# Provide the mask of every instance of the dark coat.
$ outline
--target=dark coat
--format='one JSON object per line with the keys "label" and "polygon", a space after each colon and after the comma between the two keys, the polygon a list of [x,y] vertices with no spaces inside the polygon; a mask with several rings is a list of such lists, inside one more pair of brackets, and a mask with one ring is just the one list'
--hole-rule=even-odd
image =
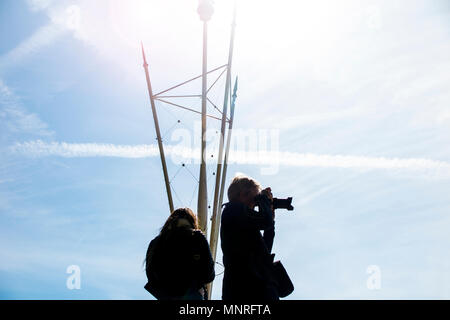
{"label": "dark coat", "polygon": [[163,237],[160,235],[150,242],[147,252],[148,261],[146,267],[146,273],[148,282],[145,288],[158,299],[195,299],[198,290],[215,278],[214,264],[207,240],[201,231],[181,228],[170,232],[167,236]]}
{"label": "dark coat", "polygon": [[[271,300],[278,299],[273,278],[273,256],[271,253],[275,232],[269,198],[263,197],[259,206],[259,212],[251,209],[239,202],[232,202],[226,203],[222,213],[220,235],[224,266],[225,267],[222,291],[222,298],[225,300],[234,300],[238,299],[243,300],[256,299]],[[265,232],[261,236],[261,230]]]}

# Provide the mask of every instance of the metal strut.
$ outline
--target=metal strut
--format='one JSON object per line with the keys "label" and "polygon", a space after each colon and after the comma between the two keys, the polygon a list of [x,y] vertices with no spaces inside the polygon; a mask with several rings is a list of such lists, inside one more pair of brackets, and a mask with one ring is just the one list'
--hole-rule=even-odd
{"label": "metal strut", "polygon": [[207,101],[207,73],[208,75],[207,66],[207,53],[208,23],[214,11],[214,9],[210,0],[200,0],[197,12],[198,11],[200,18],[203,22],[203,47],[202,54],[203,52],[202,61],[202,100],[201,141],[201,159],[199,177],[198,202],[197,207],[197,214],[199,226],[204,233],[206,233],[207,227],[207,219],[208,215],[207,208],[207,188],[206,165],[206,133],[207,119],[206,115]]}
{"label": "metal strut", "polygon": [[[227,158],[229,147],[229,140],[227,143],[227,148],[225,157],[224,170],[222,177],[222,185],[220,184],[222,171],[222,162],[224,142],[227,110],[230,95],[231,77],[231,71],[234,43],[234,38],[236,22],[236,5],[234,9],[230,40],[229,48],[228,63],[225,89],[220,138],[219,145],[219,152],[216,173],[216,178],[211,226],[210,245],[211,253],[214,261],[216,261],[216,257],[218,236],[218,232],[220,224],[220,216],[222,198],[219,199],[219,190],[222,197],[223,195],[224,182],[226,177]],[[231,115],[229,122],[230,128],[228,134],[228,140],[231,138],[231,134],[232,118],[234,114],[234,101],[236,97],[237,83],[237,78],[236,81],[233,96]],[[208,293],[211,294],[212,290],[212,283],[210,283]]]}
{"label": "metal strut", "polygon": [[160,131],[155,105],[150,79],[148,68],[148,65],[145,54],[143,44],[141,43],[143,59],[143,66],[145,70],[146,79],[147,83],[148,91],[150,99],[155,128],[160,154],[161,161],[163,169],[165,184],[169,203],[170,213],[174,211],[173,203],[170,185],[165,158],[163,146]]}
{"label": "metal strut", "polygon": [[[228,131],[227,136],[227,140],[225,149],[224,162],[221,182],[220,187],[220,192],[217,204],[217,210],[215,213],[212,225],[210,239],[210,246],[213,259],[216,264],[216,258],[218,238],[218,232],[220,227],[221,217],[221,211],[223,200],[227,170],[228,163],[228,159],[231,137],[233,123],[234,117],[235,104],[237,88],[238,78],[236,77],[230,109],[230,118]],[[210,299],[212,293],[212,289],[213,281],[208,286],[208,293]]]}

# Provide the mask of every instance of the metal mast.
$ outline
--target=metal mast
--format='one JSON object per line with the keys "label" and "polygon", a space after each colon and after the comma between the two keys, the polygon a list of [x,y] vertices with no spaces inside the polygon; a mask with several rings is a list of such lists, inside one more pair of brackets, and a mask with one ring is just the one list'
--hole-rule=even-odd
{"label": "metal mast", "polygon": [[150,79],[148,67],[144,50],[143,44],[141,43],[143,59],[143,65],[145,72],[147,84],[151,105],[154,120],[156,135],[157,133],[157,138],[163,170],[166,189],[169,204],[170,212],[171,214],[174,210],[172,196],[170,187],[170,183],[168,175],[163,146],[160,131],[155,105]]}
{"label": "metal mast", "polygon": [[234,42],[234,38],[236,22],[236,6],[234,9],[233,18],[229,48],[228,65],[227,69],[226,82],[223,107],[221,127],[221,132],[219,144],[219,151],[217,167],[216,172],[216,178],[213,207],[211,228],[210,241],[210,245],[212,256],[215,261],[216,256],[218,233],[218,229],[220,224],[220,220],[218,220],[218,213],[221,209],[219,203],[219,195],[222,167],[223,149],[225,136],[226,122],[226,117],[228,110],[228,103],[230,95],[231,77],[231,69],[232,63]]}
{"label": "metal mast", "polygon": [[[230,144],[233,123],[234,117],[235,103],[237,95],[236,96],[237,89],[238,79],[236,76],[233,92],[232,99],[230,107],[230,116],[228,132],[227,137],[227,141],[225,149],[224,164],[223,168],[222,179],[220,187],[220,193],[217,206],[217,210],[214,223],[212,227],[215,231],[213,234],[211,231],[210,244],[212,256],[214,261],[216,261],[216,257],[218,237],[218,231],[221,219],[221,210],[225,185],[227,169]],[[212,289],[213,281],[208,286],[208,294],[210,299],[212,293]]]}
{"label": "metal mast", "polygon": [[[216,258],[218,235],[221,217],[221,207],[225,184],[229,149],[230,145],[232,124],[234,117],[234,113],[237,85],[237,77],[234,87],[232,98],[230,93],[231,81],[231,68],[232,62],[236,15],[236,6],[235,4],[229,47],[228,63],[207,72],[207,22],[210,20],[214,10],[210,0],[199,0],[199,5],[197,11],[203,23],[203,43],[202,74],[153,95],[148,68],[143,46],[142,51],[143,58],[148,90],[151,104],[158,144],[160,153],[168,199],[171,213],[174,210],[170,182],[168,175],[164,152],[155,105],[156,100],[166,104],[202,115],[201,160],[200,168],[197,213],[200,228],[206,235],[208,218],[207,203],[206,150],[206,124],[207,117],[221,121],[221,132],[217,167],[215,188],[210,237],[210,245],[214,261]],[[207,96],[210,89],[214,86],[226,70],[225,94],[224,97],[223,112],[221,112]],[[202,77],[202,90],[201,95],[163,95],[170,91]],[[185,97],[202,97],[202,108],[201,112],[191,108],[166,100],[166,98],[182,98]],[[221,118],[206,113],[208,101],[222,114]],[[221,69],[223,69],[217,78],[208,89],[207,75]],[[224,140],[227,121],[229,125],[224,157],[223,158]],[[228,105],[230,102],[230,118],[227,118]],[[211,296],[212,282],[209,286],[209,296]]]}
{"label": "metal mast", "polygon": [[211,2],[208,0],[199,0],[198,13],[203,23],[203,53],[202,76],[202,126],[201,135],[202,133],[201,142],[201,160],[199,180],[198,202],[197,213],[200,227],[206,234],[207,222],[207,191],[206,168],[206,156],[205,152],[206,144],[206,114],[207,92],[207,23],[210,19],[214,11]]}
{"label": "metal mast", "polygon": [[[235,103],[237,96],[238,81],[238,77],[236,77],[233,92],[231,104],[230,109],[230,118],[228,131],[226,148],[225,149],[224,164],[222,176],[218,206],[217,223],[218,224],[220,223],[221,213],[220,207],[222,206],[226,177],[228,163],[228,159],[230,144],[232,130],[234,118]],[[218,234],[216,234],[215,242],[217,243]]]}

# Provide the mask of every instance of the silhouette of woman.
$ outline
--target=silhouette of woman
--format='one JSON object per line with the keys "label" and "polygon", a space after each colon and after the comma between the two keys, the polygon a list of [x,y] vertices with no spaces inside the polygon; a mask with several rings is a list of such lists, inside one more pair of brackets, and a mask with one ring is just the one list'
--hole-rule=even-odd
{"label": "silhouette of woman", "polygon": [[199,230],[196,216],[190,208],[180,208],[173,211],[162,228],[159,235],[154,239],[149,244],[146,256],[146,273],[148,281],[144,288],[159,300],[200,300],[207,299],[206,288],[206,284],[214,280],[215,276],[214,264],[207,240],[201,230]]}

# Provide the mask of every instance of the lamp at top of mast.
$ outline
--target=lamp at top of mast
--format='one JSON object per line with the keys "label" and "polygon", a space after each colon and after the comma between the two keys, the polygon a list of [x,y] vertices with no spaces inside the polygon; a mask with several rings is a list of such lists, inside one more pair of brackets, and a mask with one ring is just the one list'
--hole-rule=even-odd
{"label": "lamp at top of mast", "polygon": [[213,5],[211,0],[199,0],[199,5],[197,11],[200,16],[200,19],[205,22],[210,20],[214,11]]}

